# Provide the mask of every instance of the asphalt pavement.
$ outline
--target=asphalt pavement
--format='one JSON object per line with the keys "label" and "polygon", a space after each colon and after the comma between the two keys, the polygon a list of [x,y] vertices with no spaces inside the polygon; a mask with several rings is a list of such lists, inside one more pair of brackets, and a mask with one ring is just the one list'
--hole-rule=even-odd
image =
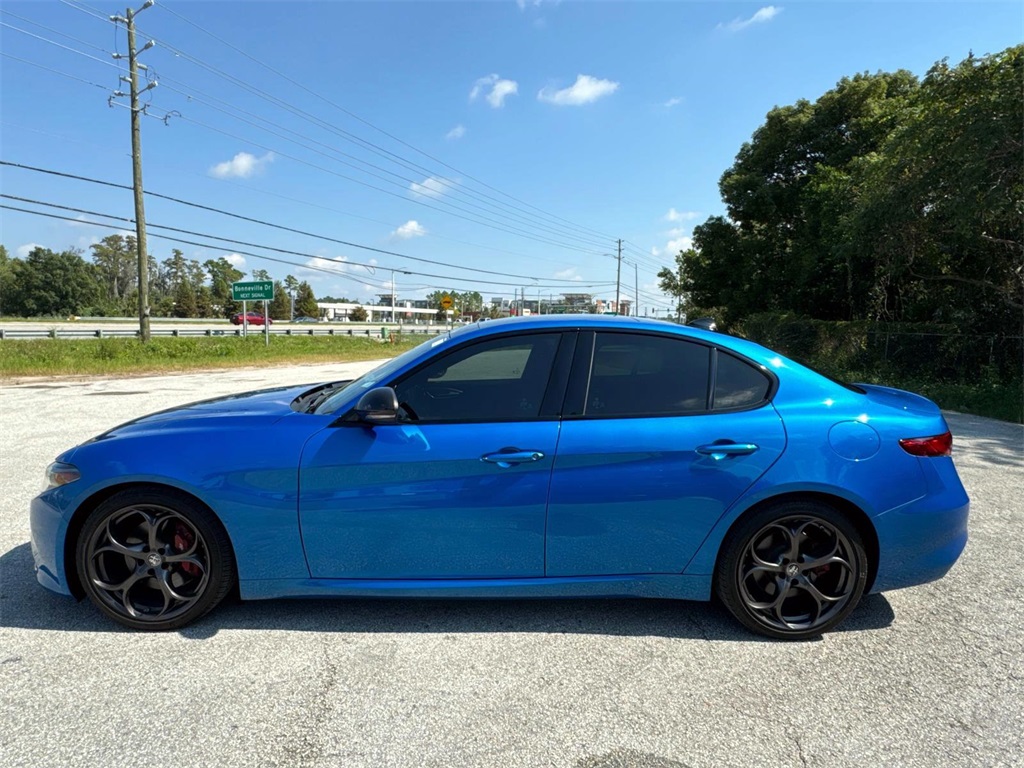
{"label": "asphalt pavement", "polygon": [[778,643],[751,636],[715,605],[666,601],[589,600],[511,601],[318,600],[229,603],[186,630],[161,635],[123,631],[90,607],[39,588],[32,573],[27,513],[29,500],[43,488],[43,468],[62,450],[129,418],[194,400],[266,386],[347,378],[367,368],[366,363],[114,379],[36,380],[0,388],[0,766],[565,766],[571,768],[676,768],[686,766],[994,766],[1024,763],[1024,427],[981,418],[947,414],[955,439],[954,457],[972,501],[971,540],[959,564],[940,582],[867,598],[839,630],[809,643]]}

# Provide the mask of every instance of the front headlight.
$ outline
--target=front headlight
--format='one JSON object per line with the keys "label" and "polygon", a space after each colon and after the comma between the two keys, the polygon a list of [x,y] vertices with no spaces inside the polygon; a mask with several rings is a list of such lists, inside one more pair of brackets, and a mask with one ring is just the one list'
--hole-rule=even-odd
{"label": "front headlight", "polygon": [[73,465],[61,462],[53,462],[46,468],[47,489],[55,488],[78,480],[81,476],[79,469]]}

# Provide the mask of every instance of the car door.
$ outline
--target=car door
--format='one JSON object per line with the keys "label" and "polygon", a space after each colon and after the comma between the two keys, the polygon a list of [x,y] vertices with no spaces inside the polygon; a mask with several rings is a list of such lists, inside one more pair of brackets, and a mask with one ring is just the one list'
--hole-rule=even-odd
{"label": "car door", "polygon": [[304,450],[300,471],[300,518],[304,545],[312,577],[391,579],[535,577],[543,575],[546,503],[559,429],[558,419],[576,335],[559,332],[536,332],[470,342],[437,356],[391,384],[408,419],[402,424],[379,426],[357,424],[328,428],[312,438]]}
{"label": "car door", "polygon": [[780,418],[768,402],[775,381],[765,370],[709,345],[672,334],[601,332],[581,334],[571,377],[549,498],[546,576],[564,576],[657,573],[680,573],[721,515],[782,453],[786,438]]}

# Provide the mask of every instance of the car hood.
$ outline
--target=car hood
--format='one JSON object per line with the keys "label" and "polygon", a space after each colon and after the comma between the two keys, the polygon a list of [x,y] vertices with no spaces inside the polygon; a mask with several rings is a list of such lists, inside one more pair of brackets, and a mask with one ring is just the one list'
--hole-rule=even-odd
{"label": "car hood", "polygon": [[101,440],[130,434],[169,430],[198,428],[201,423],[216,419],[229,419],[263,424],[275,421],[293,412],[292,403],[297,398],[323,386],[306,384],[298,386],[280,387],[220,397],[196,402],[147,415],[122,424],[92,439]]}

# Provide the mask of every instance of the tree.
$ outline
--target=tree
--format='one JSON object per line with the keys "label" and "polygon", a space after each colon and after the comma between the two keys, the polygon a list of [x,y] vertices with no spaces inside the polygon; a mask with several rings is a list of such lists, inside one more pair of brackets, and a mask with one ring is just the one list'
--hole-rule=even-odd
{"label": "tree", "polygon": [[274,297],[271,301],[268,310],[271,318],[281,320],[290,319],[291,307],[291,301],[281,281],[274,281]]}
{"label": "tree", "polygon": [[259,281],[267,281],[271,280],[271,278],[268,271],[263,269],[256,269],[251,272],[251,279]]}
{"label": "tree", "polygon": [[308,282],[304,281],[298,284],[295,301],[295,308],[296,316],[305,316],[319,318],[320,314],[316,299],[312,289]]}
{"label": "tree", "polygon": [[114,234],[103,238],[101,242],[91,246],[93,260],[97,267],[107,291],[106,297],[114,304],[120,306],[122,301],[133,288],[137,288],[138,276],[138,259],[135,237]]}
{"label": "tree", "polygon": [[666,267],[661,269],[658,274],[660,291],[673,297],[676,301],[676,316],[681,319],[685,309],[685,298],[689,290],[686,279],[686,262],[696,257],[698,253],[692,249],[680,252],[675,256],[676,270]]}
{"label": "tree", "polygon": [[284,282],[285,289],[290,299],[290,306],[288,316],[289,321],[295,317],[295,302],[296,292],[299,286],[299,281],[292,275],[286,275]]}
{"label": "tree", "polygon": [[83,259],[80,250],[70,250],[58,253],[37,246],[23,259],[10,260],[10,291],[7,310],[9,314],[24,316],[65,316],[82,314],[84,310],[93,306],[101,298],[102,284],[96,267]]}
{"label": "tree", "polygon": [[1024,45],[991,56],[969,57],[955,67],[939,61],[921,82],[904,71],[847,77],[812,103],[806,100],[772,110],[721,178],[720,188],[729,216],[711,218],[694,229],[694,252],[683,256],[680,287],[698,307],[724,307],[733,321],[759,311],[787,311],[822,319],[875,319],[949,322],[976,331],[1019,328],[1024,307],[1024,239],[1020,224],[1020,202],[1024,197],[1021,127],[1024,122]]}
{"label": "tree", "polygon": [[190,318],[198,316],[197,293],[195,286],[188,280],[183,280],[178,283],[174,291],[174,304],[172,312],[172,316],[180,318]]}
{"label": "tree", "polygon": [[244,277],[244,273],[236,268],[223,257],[213,260],[207,260],[204,265],[211,281],[211,295],[214,305],[219,305],[223,317],[230,317],[240,310],[239,304],[233,301],[231,297],[231,284],[240,280]]}
{"label": "tree", "polygon": [[876,317],[951,322],[963,327],[1004,332],[1006,328],[1019,328],[1024,307],[1024,235],[1021,228],[1021,202],[1024,198],[1024,151],[1020,127],[1024,122],[1024,46],[1017,46],[995,55],[978,58],[970,56],[955,67],[939,61],[927,74],[899,130],[892,133],[877,155],[863,159],[857,201],[850,218],[851,240],[874,257],[866,267],[872,280],[869,309]]}
{"label": "tree", "polygon": [[0,244],[0,317],[6,312],[10,314],[8,306],[12,294],[13,266],[11,260],[5,247]]}
{"label": "tree", "polygon": [[350,321],[359,322],[364,322],[368,319],[368,314],[366,310],[363,306],[356,306],[349,314]]}

